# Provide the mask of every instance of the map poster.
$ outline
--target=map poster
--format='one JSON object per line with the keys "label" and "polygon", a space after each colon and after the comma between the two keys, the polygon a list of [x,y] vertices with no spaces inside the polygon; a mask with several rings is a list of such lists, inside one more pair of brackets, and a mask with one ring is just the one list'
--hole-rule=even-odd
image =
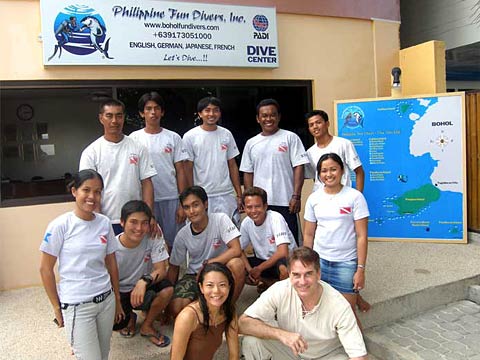
{"label": "map poster", "polygon": [[369,239],[383,241],[411,241],[467,243],[466,184],[465,99],[464,93],[449,93],[421,97],[389,98],[339,101],[335,103],[336,134],[353,142],[362,162],[365,173],[365,185],[364,194],[369,206],[370,213],[368,229]]}

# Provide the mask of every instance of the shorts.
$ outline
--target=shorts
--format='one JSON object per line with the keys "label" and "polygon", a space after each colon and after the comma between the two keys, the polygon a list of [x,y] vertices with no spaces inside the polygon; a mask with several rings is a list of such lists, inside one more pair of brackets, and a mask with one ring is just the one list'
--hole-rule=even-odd
{"label": "shorts", "polygon": [[176,235],[181,228],[186,224],[184,223],[178,224],[176,221],[176,212],[179,206],[179,199],[174,199],[172,200],[167,200],[155,201],[154,206],[154,210],[155,218],[162,230],[165,241],[170,248],[173,247],[173,243]]}
{"label": "shorts", "polygon": [[348,294],[355,294],[356,292],[353,288],[353,277],[357,269],[357,259],[352,260],[348,261],[336,262],[320,259],[321,280],[324,281],[340,292]]}
{"label": "shorts", "polygon": [[[286,258],[280,258],[274,265],[269,268],[268,268],[263,271],[262,272],[260,276],[264,278],[271,279],[275,279],[279,280],[280,276],[279,266],[283,265],[287,268],[287,262]],[[248,263],[249,261],[250,266],[254,267],[257,266],[266,261],[267,260],[260,259],[254,256],[252,257],[247,257]]]}
{"label": "shorts", "polygon": [[175,285],[174,289],[174,293],[172,299],[179,298],[184,298],[189,299],[193,302],[198,297],[199,291],[197,280],[197,274],[185,274]]}
{"label": "shorts", "polygon": [[[131,290],[128,292],[120,293],[120,297],[122,308],[125,314],[125,318],[119,323],[114,325],[113,330],[119,330],[124,328],[128,325],[131,316],[134,309],[130,301]],[[146,306],[142,306],[141,310],[147,311],[150,307],[153,298],[149,299],[150,301],[146,299],[150,292],[158,293],[164,289],[172,286],[171,281],[164,279],[159,282],[151,285],[147,287],[144,299],[144,301],[149,302]]]}
{"label": "shorts", "polygon": [[240,223],[240,215],[238,211],[236,198],[231,193],[226,195],[208,196],[208,213],[223,213],[227,215],[239,229]]}

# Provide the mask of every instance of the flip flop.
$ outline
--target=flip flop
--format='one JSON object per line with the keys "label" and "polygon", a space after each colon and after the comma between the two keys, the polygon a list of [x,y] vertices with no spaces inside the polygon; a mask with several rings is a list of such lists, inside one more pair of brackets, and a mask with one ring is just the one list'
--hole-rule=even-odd
{"label": "flip flop", "polygon": [[[126,327],[120,330],[119,333],[122,337],[127,338],[131,338],[135,336],[136,332],[135,326],[137,318],[137,314],[133,312],[132,313],[131,318],[129,322]],[[133,318],[134,319],[133,322],[134,322],[134,326],[133,331],[130,327],[129,329],[130,322]]]}
{"label": "flip flop", "polygon": [[[155,333],[157,334],[150,333],[144,334],[140,333],[141,336],[143,337],[147,337],[149,338],[151,343],[159,347],[163,347],[162,348],[167,346],[170,345],[170,341],[171,342],[169,337],[165,335],[163,335],[159,332]],[[163,342],[159,344],[154,343],[150,338],[154,338],[158,340],[160,340],[161,337],[163,337]]]}

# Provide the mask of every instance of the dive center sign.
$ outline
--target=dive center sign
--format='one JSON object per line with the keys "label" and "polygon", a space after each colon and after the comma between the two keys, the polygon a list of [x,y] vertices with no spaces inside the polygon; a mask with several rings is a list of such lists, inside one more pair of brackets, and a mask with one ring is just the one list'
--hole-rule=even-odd
{"label": "dive center sign", "polygon": [[53,0],[41,0],[43,55],[44,65],[141,65],[196,66],[279,67],[276,16],[276,8],[220,5],[150,0],[144,0],[132,3],[126,0],[110,0],[104,1],[82,0],[78,3],[61,2]]}

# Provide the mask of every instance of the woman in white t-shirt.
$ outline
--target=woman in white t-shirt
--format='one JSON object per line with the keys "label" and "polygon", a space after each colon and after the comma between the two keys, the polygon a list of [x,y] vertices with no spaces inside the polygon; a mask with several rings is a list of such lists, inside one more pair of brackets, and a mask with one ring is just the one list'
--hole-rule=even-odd
{"label": "woman in white t-shirt", "polygon": [[369,212],[366,201],[362,193],[350,187],[341,185],[341,181],[344,170],[344,165],[340,157],[334,153],[329,153],[321,156],[317,165],[318,176],[323,186],[309,196],[305,206],[304,223],[304,245],[315,250],[320,255],[321,279],[329,284],[342,293],[351,305],[354,312],[358,292],[365,287],[365,270],[367,254],[367,229]]}
{"label": "woman in white t-shirt", "polygon": [[[59,328],[65,326],[67,336],[74,354],[78,359],[108,359],[113,322],[121,320],[124,316],[120,303],[118,273],[115,255],[116,244],[109,218],[93,211],[99,210],[103,182],[102,178],[96,171],[88,169],[81,171],[73,176],[72,194],[75,198],[75,209],[58,217],[49,224],[40,248],[41,252],[41,261],[40,272],[43,284],[54,311],[54,321]],[[58,271],[60,278],[57,290],[54,267],[58,257]]]}

